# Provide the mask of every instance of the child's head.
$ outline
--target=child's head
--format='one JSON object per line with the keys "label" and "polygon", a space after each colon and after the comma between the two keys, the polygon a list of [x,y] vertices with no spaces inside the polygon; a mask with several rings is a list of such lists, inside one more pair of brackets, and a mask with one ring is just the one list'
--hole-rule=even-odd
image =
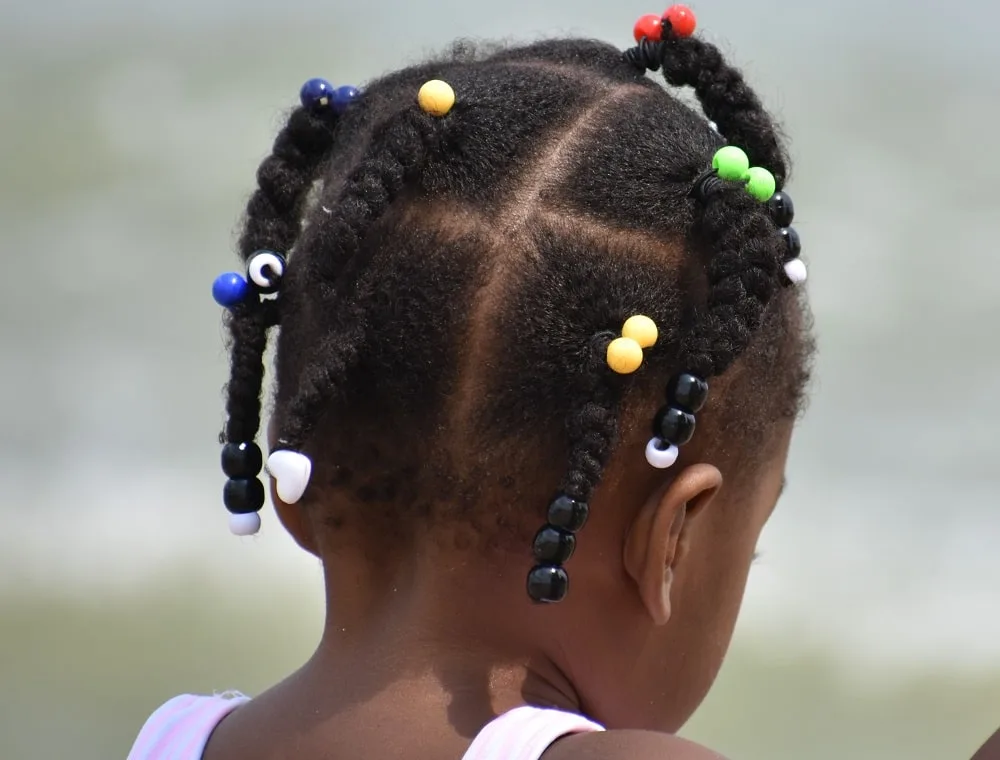
{"label": "child's head", "polygon": [[[668,33],[625,54],[599,41],[563,40],[485,52],[458,46],[449,57],[397,72],[372,83],[361,94],[312,81],[260,169],[240,245],[252,282],[280,284],[277,299],[253,295],[231,305],[232,376],[228,387],[225,468],[235,479],[226,487],[235,527],[252,533],[262,499],[252,443],[258,434],[266,331],[277,327],[275,402],[268,433],[279,515],[298,542],[324,560],[332,615],[347,637],[340,643],[363,648],[374,631],[406,629],[398,645],[427,646],[428,641],[488,652],[498,662],[527,663],[533,675],[609,725],[675,729],[698,704],[717,672],[732,631],[757,537],[777,499],[793,420],[801,402],[811,347],[807,312],[799,290],[788,286],[799,270],[784,265],[798,253],[788,200],[754,169],[749,187],[740,155],[714,155],[728,142],[782,188],[788,165],[775,126],[738,71],[725,64],[715,46]],[[691,87],[716,127],[644,75],[661,65],[670,85]],[[705,381],[710,389],[704,409],[697,398]]]}

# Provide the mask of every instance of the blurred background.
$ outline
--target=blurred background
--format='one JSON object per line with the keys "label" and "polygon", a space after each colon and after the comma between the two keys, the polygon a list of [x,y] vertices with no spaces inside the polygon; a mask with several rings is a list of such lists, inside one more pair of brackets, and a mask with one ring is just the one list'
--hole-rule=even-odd
{"label": "blurred background", "polygon": [[[527,40],[550,35],[593,35],[627,47],[636,17],[663,9],[634,0],[351,2],[347,0],[0,0],[0,219],[6,263],[0,307],[4,359],[0,403],[0,759],[123,759],[147,714],[174,693],[235,688],[254,694],[302,663],[317,640],[323,615],[319,566],[294,548],[269,514],[259,538],[235,540],[227,531],[216,442],[226,370],[218,308],[208,294],[215,274],[234,266],[233,233],[262,157],[305,78],[353,84],[420,58],[458,36]],[[924,0],[841,0],[834,4],[705,0],[693,3],[701,28],[739,63],[792,135],[796,172],[788,188],[796,203],[821,343],[817,386],[790,461],[788,491],[764,536],[734,646],[716,688],[684,733],[739,760],[964,759],[1000,724],[1000,435],[1000,341],[996,123],[1000,117],[1000,5],[983,0],[949,4]]]}

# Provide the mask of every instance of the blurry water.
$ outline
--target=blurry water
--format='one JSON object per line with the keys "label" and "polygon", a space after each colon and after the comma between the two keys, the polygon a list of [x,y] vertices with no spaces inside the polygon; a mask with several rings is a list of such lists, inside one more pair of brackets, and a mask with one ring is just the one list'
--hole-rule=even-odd
{"label": "blurry water", "polygon": [[[168,646],[171,624],[189,631],[182,661],[199,658],[229,620],[216,606],[221,598],[251,617],[264,596],[295,586],[317,592],[298,631],[313,631],[319,620],[316,568],[268,521],[261,538],[240,543],[226,534],[216,440],[226,370],[217,308],[207,294],[213,275],[233,264],[232,234],[256,169],[301,81],[315,75],[353,83],[408,62],[457,35],[534,37],[543,32],[601,36],[624,46],[641,4],[445,3],[367,7],[313,0],[157,4],[53,1],[14,8],[9,0],[0,7],[0,214],[7,267],[0,290],[0,337],[4,350],[0,451],[0,603],[6,604],[0,638],[0,680],[15,687],[0,700],[0,757],[41,757],[22,717],[41,707],[70,711],[72,690],[108,675],[108,692],[153,700],[183,689],[262,686],[295,662],[273,652],[250,668],[213,671],[254,683],[178,683],[167,677],[199,669],[158,670],[154,659],[123,664],[144,646],[140,635],[79,670],[69,664],[87,658],[107,607],[106,626],[121,631],[136,600],[183,597],[206,617],[193,626],[158,613],[159,647]],[[813,657],[855,680],[838,698],[826,673],[806,675],[786,688],[826,711],[862,682],[878,690],[933,671],[960,693],[982,695],[975,673],[1000,673],[1000,528],[996,378],[1000,375],[996,181],[1000,164],[991,129],[1000,116],[1000,57],[993,42],[1000,9],[984,2],[954,9],[945,30],[935,27],[942,6],[925,2],[807,6],[727,1],[696,6],[702,26],[731,50],[792,133],[797,170],[792,182],[821,340],[819,384],[792,456],[787,493],[764,537],[741,624],[737,661],[722,677],[735,706],[758,689],[730,674],[769,669],[790,657]],[[134,706],[113,728],[93,717],[66,747],[126,736],[149,702]],[[723,737],[736,720],[709,701],[704,732]],[[900,726],[942,713],[930,696],[899,714]],[[977,719],[983,734],[1000,718],[1000,689],[989,687],[994,702]],[[830,736],[830,750],[858,757],[865,742]],[[730,747],[754,757],[752,725]],[[54,681],[39,680],[48,652],[57,651]]]}

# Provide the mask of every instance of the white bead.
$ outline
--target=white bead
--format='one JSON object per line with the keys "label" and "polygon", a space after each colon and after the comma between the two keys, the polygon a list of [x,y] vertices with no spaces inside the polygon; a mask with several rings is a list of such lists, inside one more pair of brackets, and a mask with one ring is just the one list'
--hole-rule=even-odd
{"label": "white bead", "polygon": [[[248,276],[253,283],[260,288],[265,289],[274,288],[284,273],[284,267],[282,259],[274,253],[269,251],[262,251],[253,255],[248,262]],[[272,276],[270,278],[264,270],[269,270]]]}
{"label": "white bead", "polygon": [[300,453],[286,449],[278,449],[269,455],[266,466],[267,472],[275,479],[277,495],[285,504],[293,504],[299,501],[307,487],[311,476],[311,460],[306,456]]}
{"label": "white bead", "polygon": [[679,451],[676,445],[671,444],[662,449],[665,443],[662,439],[655,437],[648,441],[645,451],[645,455],[648,463],[655,468],[660,469],[665,469],[671,467],[676,461],[679,455]]}
{"label": "white bead", "polygon": [[229,514],[229,526],[230,530],[234,535],[241,536],[250,536],[256,534],[259,530],[261,526],[261,519],[257,512],[241,514]]}
{"label": "white bead", "polygon": [[807,270],[803,260],[796,258],[785,263],[784,268],[786,275],[793,284],[800,284],[805,282],[807,278]]}
{"label": "white bead", "polygon": [[714,121],[708,120],[708,124],[712,131],[718,134],[719,130],[717,125]]}

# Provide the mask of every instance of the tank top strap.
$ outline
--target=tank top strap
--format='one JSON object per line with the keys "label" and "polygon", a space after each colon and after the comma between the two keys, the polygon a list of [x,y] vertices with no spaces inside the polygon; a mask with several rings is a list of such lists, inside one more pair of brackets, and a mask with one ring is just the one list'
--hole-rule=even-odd
{"label": "tank top strap", "polygon": [[164,704],[151,715],[141,730],[126,760],[200,760],[209,738],[216,727],[228,714],[250,699],[234,691],[216,696],[182,695],[174,698]]}
{"label": "tank top strap", "polygon": [[604,727],[582,716],[560,710],[527,706],[521,706],[501,715],[486,725],[475,738],[462,760],[539,760],[546,750],[557,740],[571,734],[604,731]]}

